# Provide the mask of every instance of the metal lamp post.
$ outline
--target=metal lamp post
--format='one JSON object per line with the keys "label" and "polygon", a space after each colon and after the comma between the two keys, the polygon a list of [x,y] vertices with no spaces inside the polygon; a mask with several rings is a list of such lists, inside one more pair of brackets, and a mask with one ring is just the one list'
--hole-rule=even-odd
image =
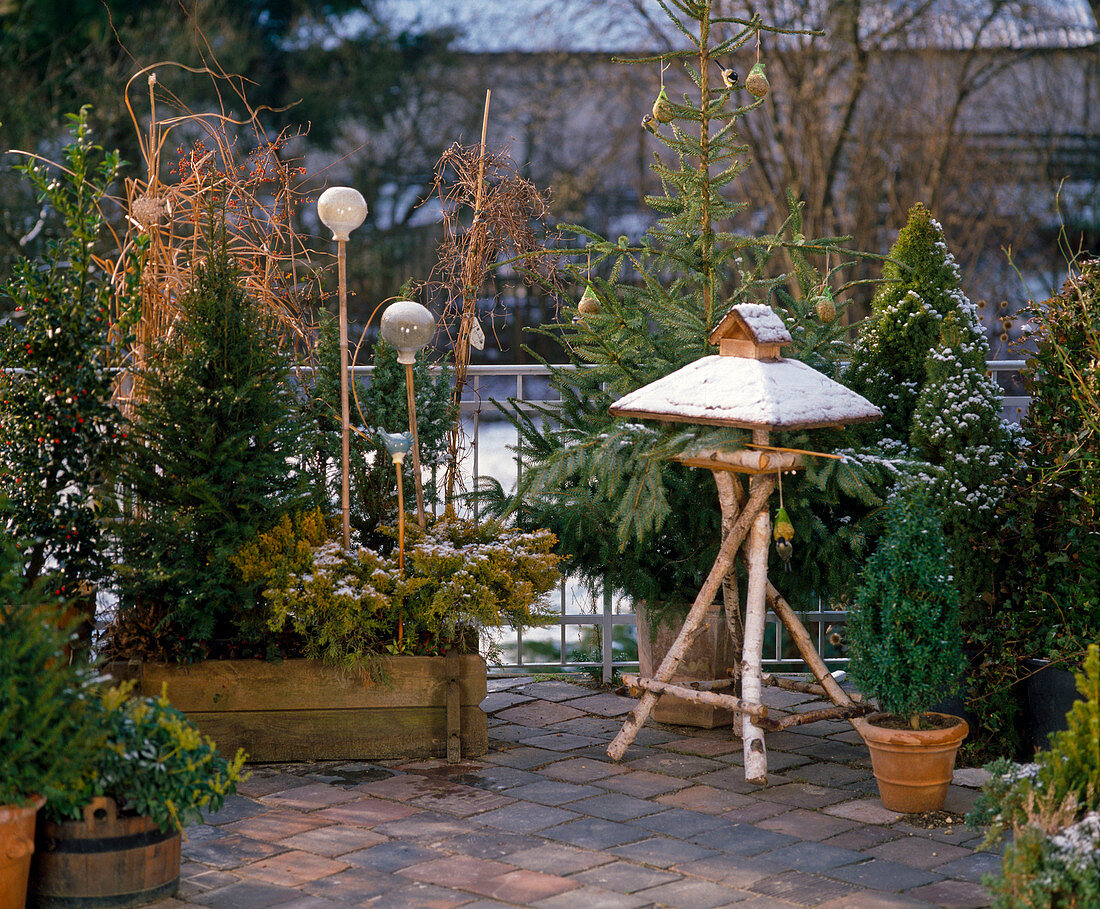
{"label": "metal lamp post", "polygon": [[404,571],[404,516],[402,464],[404,456],[413,448],[414,438],[411,432],[389,433],[380,428],[376,430],[381,438],[396,467],[398,489],[399,569]]}
{"label": "metal lamp post", "polygon": [[412,453],[416,493],[418,522],[421,528],[426,527],[418,438],[415,403],[413,369],[415,354],[430,342],[435,333],[435,319],[427,308],[413,301],[394,301],[382,315],[380,330],[381,338],[396,349],[398,363],[405,365],[409,423],[409,431],[412,436]]}
{"label": "metal lamp post", "polygon": [[343,526],[343,546],[350,549],[349,459],[349,423],[346,278],[346,252],[345,245],[351,232],[362,224],[367,214],[368,208],[363,196],[352,187],[330,187],[323,192],[317,202],[318,215],[323,224],[332,231],[332,238],[337,241],[338,255],[339,317],[341,426],[342,438],[342,486],[341,491]]}

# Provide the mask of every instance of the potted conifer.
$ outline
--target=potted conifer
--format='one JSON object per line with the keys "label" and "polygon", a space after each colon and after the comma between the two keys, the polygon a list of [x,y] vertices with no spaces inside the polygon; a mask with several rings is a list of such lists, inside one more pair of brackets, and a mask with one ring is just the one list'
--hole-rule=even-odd
{"label": "potted conifer", "polygon": [[927,491],[914,486],[905,489],[888,505],[887,532],[865,567],[848,629],[851,676],[866,696],[875,697],[881,712],[853,721],[869,748],[882,802],[890,810],[913,813],[942,808],[952,776],[956,752],[969,730],[964,719],[931,711],[956,684],[963,667],[958,617],[959,597],[952,575],[951,560],[939,519],[929,504]]}

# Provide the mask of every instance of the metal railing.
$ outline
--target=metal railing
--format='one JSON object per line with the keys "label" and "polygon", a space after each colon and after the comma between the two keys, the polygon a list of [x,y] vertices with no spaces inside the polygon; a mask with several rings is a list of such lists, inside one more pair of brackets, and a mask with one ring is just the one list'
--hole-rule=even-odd
{"label": "metal railing", "polygon": [[[557,602],[559,651],[557,660],[534,660],[524,658],[524,633],[509,629],[515,640],[515,658],[496,664],[497,669],[507,671],[526,671],[599,670],[604,680],[610,680],[614,670],[637,667],[637,661],[616,659],[613,650],[613,637],[616,627],[636,628],[636,617],[632,611],[621,611],[622,601],[616,602],[610,590],[595,590],[593,612],[574,612],[569,610],[569,593],[577,583],[563,578]],[[558,400],[549,396],[549,369],[541,365],[477,365],[469,367],[467,392],[462,402],[461,413],[471,423],[472,477],[481,475],[481,430],[483,419],[499,418],[499,411],[492,401],[498,401],[507,411],[513,407],[530,410],[536,405],[553,407]],[[846,622],[846,613],[820,604],[818,608],[800,614],[819,652],[829,665],[836,667],[848,662],[829,641],[833,628]],[[774,670],[797,670],[804,664],[779,621],[770,611],[767,615],[765,665]],[[598,628],[601,661],[571,659],[568,639],[570,627],[590,626]],[[1004,415],[1011,421],[1018,421],[1026,409],[1028,398],[1022,395],[1004,395]],[[1024,360],[990,360],[987,364],[993,377],[1017,372],[1024,367]],[[355,367],[355,376],[368,376],[372,367]],[[517,475],[523,469],[521,451],[515,458]]]}

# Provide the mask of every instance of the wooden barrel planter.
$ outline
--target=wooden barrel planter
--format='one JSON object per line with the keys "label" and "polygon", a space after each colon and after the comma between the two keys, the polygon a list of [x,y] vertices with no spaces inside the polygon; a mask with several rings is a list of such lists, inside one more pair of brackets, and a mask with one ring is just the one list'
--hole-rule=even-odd
{"label": "wooden barrel planter", "polygon": [[445,656],[381,656],[384,681],[376,684],[359,674],[300,658],[271,663],[257,660],[223,660],[186,665],[132,662],[109,664],[108,671],[116,680],[135,679],[135,694],[158,697],[165,685],[170,702],[181,711],[229,757],[243,747],[253,762],[348,759],[361,760],[444,757],[454,761],[483,755],[488,749],[487,718],[479,705],[487,694],[486,665],[481,655],[452,653]]}
{"label": "wooden barrel planter", "polygon": [[149,818],[121,815],[112,799],[98,798],[85,808],[83,820],[55,823],[39,818],[27,905],[33,909],[118,909],[140,906],[174,895],[179,887],[180,859],[180,832],[162,832]]}

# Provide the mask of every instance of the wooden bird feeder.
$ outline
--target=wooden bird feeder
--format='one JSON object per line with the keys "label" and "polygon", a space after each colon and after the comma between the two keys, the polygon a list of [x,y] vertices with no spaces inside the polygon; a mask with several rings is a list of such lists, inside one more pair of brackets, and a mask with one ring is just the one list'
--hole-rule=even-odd
{"label": "wooden bird feeder", "polygon": [[[696,448],[678,457],[679,462],[713,471],[721,504],[723,540],[717,558],[683,625],[679,635],[652,679],[626,676],[627,683],[642,691],[641,700],[607,750],[612,759],[620,760],[662,694],[671,693],[686,700],[723,706],[741,714],[746,779],[766,783],[767,763],[763,731],[787,728],[805,721],[800,713],[778,720],[770,719],[760,697],[765,681],[761,666],[766,607],[784,623],[823,691],[836,705],[825,714],[835,717],[853,717],[869,711],[865,705],[854,703],[826,669],[799,617],[766,578],[771,532],[769,497],[776,486],[778,472],[801,469],[809,452],[771,447],[769,431],[836,427],[879,419],[882,412],[864,398],[799,361],[781,357],[781,348],[793,340],[783,322],[771,308],[762,304],[738,304],[723,317],[708,339],[720,349],[718,355],[704,357],[619,399],[609,409],[614,416],[752,429],[752,445],[732,452]],[[740,698],[719,691],[734,684],[725,679],[686,687],[670,682],[721,586],[730,634],[742,650]],[[745,616],[741,619],[734,563],[740,549],[748,567]],[[747,492],[737,474],[748,475]],[[823,711],[813,711],[814,720],[823,718]]]}

